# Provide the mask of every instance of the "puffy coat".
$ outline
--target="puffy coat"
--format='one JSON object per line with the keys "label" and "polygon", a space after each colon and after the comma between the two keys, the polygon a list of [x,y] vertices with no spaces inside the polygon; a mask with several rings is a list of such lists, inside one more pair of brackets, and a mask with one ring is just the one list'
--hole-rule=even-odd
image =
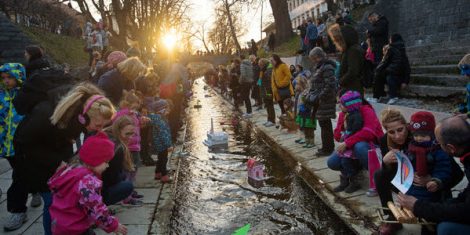
{"label": "puffy coat", "polygon": [[[361,106],[360,110],[363,120],[363,128],[347,138],[344,142],[347,146],[348,149],[351,149],[356,143],[361,142],[372,142],[377,143],[383,135],[382,127],[378,119],[372,106],[366,104]],[[339,142],[342,136],[342,132],[345,132],[344,124],[345,120],[345,113],[340,112],[337,123],[337,125],[334,131],[334,136],[335,140]]]}
{"label": "puffy coat", "polygon": [[241,61],[240,70],[239,82],[240,84],[245,83],[253,83],[254,79],[254,72],[253,67],[250,61],[246,60]]}
{"label": "puffy coat", "polygon": [[282,88],[289,87],[290,92],[292,97],[294,95],[294,91],[293,87],[291,83],[291,79],[292,75],[291,74],[288,66],[284,62],[276,67],[273,68],[272,76],[271,81],[271,85],[273,94],[276,101],[280,101],[281,100],[278,92],[278,88]]}
{"label": "puffy coat", "polygon": [[315,118],[319,120],[332,119],[336,118],[336,91],[337,81],[335,75],[336,62],[329,60],[325,59],[317,64],[316,69],[314,73],[310,82],[311,84],[310,92],[313,93],[319,94],[319,105],[316,113]]}
{"label": "puffy coat", "polygon": [[[434,203],[427,200],[418,199],[414,205],[413,209],[413,213],[418,217],[423,218],[429,221],[436,222],[451,222],[464,224],[469,225],[470,223],[470,217],[467,215],[470,210],[470,184],[468,184],[464,191],[459,194],[457,198],[448,201],[443,203]],[[470,153],[468,153],[461,158],[461,162],[463,163],[465,170],[465,175],[470,182],[470,157]]]}
{"label": "puffy coat", "polygon": [[364,91],[362,84],[363,71],[365,67],[365,53],[361,48],[358,43],[358,34],[356,30],[352,27],[348,25],[343,26],[335,25],[330,28],[329,33],[335,44],[339,48],[342,50],[339,82],[340,89],[349,90],[353,90],[357,91],[363,95]]}

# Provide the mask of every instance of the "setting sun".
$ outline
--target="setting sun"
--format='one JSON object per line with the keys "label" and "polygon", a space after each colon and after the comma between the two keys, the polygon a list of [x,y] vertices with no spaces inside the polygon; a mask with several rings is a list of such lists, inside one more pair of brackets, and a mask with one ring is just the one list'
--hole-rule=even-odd
{"label": "setting sun", "polygon": [[175,33],[171,31],[162,37],[163,41],[163,42],[166,48],[170,50],[174,48],[177,39],[175,34],[173,34]]}

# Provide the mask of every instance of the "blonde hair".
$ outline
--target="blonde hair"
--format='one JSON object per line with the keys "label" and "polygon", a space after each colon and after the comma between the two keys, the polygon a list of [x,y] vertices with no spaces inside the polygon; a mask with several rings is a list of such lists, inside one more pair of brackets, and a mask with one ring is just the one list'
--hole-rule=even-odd
{"label": "blonde hair", "polygon": [[[52,124],[57,126],[62,129],[65,129],[73,118],[77,118],[78,120],[78,115],[82,114],[84,107],[90,100],[94,95],[100,95],[104,96],[103,92],[98,88],[92,84],[87,82],[78,84],[64,97],[60,101],[56,107],[53,114],[50,118]],[[90,107],[86,114],[89,118],[101,116],[105,119],[110,120],[116,112],[114,107],[108,98],[104,97],[95,101]]]}
{"label": "blonde hair", "polygon": [[146,71],[147,67],[136,57],[131,57],[117,64],[117,70],[126,78],[130,80],[134,80],[140,75],[144,74]]}
{"label": "blonde hair", "polygon": [[122,110],[124,108],[128,108],[134,103],[141,103],[141,100],[134,90],[130,90],[130,91],[123,90],[123,97],[120,102],[119,105],[119,106]]}
{"label": "blonde hair", "polygon": [[269,64],[269,60],[265,58],[261,58],[260,60],[259,58],[259,63],[262,63],[264,65],[262,66],[267,65]]}
{"label": "blonde hair", "polygon": [[155,73],[153,69],[148,69],[145,75],[144,76],[147,81],[152,85],[150,86],[154,86],[160,83],[160,78],[156,72]]}
{"label": "blonde hair", "polygon": [[124,157],[123,166],[125,170],[130,171],[134,171],[135,167],[132,159],[130,151],[125,143],[122,141],[121,136],[121,132],[123,128],[129,125],[135,126],[134,120],[129,116],[125,115],[124,115],[117,118],[110,127],[106,128],[105,131],[111,134],[122,147],[123,149]]}
{"label": "blonde hair", "polygon": [[405,118],[401,112],[397,109],[391,108],[386,108],[388,109],[384,109],[381,113],[381,121],[382,125],[386,130],[386,124],[387,124],[398,121],[405,125],[407,124],[407,122]]}

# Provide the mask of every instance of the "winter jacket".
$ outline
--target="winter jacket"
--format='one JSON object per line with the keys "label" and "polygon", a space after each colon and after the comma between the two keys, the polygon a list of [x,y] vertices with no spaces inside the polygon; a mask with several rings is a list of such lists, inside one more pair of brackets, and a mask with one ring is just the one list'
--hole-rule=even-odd
{"label": "winter jacket", "polygon": [[335,73],[336,63],[330,60],[324,59],[317,64],[315,71],[310,82],[311,87],[310,90],[311,93],[319,94],[319,101],[317,110],[315,116],[316,120],[321,120],[332,119],[336,118],[336,88],[337,80],[334,73]]}
{"label": "winter jacket", "polygon": [[121,143],[120,143],[112,138],[111,138],[115,144],[115,153],[113,158],[109,163],[109,167],[102,173],[103,189],[103,190],[108,188],[126,179],[124,168],[124,148]]}
{"label": "winter jacket", "polygon": [[100,31],[95,30],[93,31],[92,31],[91,35],[92,41],[92,45],[91,43],[92,48],[95,48],[101,51],[103,50],[103,39],[102,35]]}
{"label": "winter jacket", "polygon": [[[451,159],[446,152],[442,150],[439,146],[435,146],[434,150],[428,152],[426,156],[427,160],[427,165],[428,173],[431,175],[432,179],[438,182],[439,188],[440,189],[444,188],[443,182],[448,182],[451,177],[451,169],[452,171]],[[425,186],[423,187],[412,185],[406,194],[415,196],[420,199],[424,199],[434,201],[438,201],[441,199],[441,195],[442,191],[440,190],[436,192],[429,192]],[[408,150],[406,153],[412,164],[416,173],[416,157]]]}
{"label": "winter jacket", "polygon": [[150,114],[149,117],[151,120],[152,129],[153,143],[153,152],[154,154],[158,154],[166,150],[172,146],[171,136],[171,132],[168,124],[167,121],[158,114]]}
{"label": "winter jacket", "polygon": [[60,235],[78,235],[84,233],[94,225],[109,233],[117,230],[119,224],[118,219],[111,215],[107,207],[103,202],[101,193],[102,182],[91,170],[83,166],[79,165],[77,166],[65,166],[61,168],[53,175],[49,181],[49,186],[53,194],[53,202],[49,209],[51,217],[53,234]]}
{"label": "winter jacket", "polygon": [[26,73],[26,77],[28,78],[36,71],[45,68],[50,67],[50,63],[43,57],[39,57],[41,58],[34,59],[30,61],[25,65]]}
{"label": "winter jacket", "polygon": [[134,135],[129,139],[128,147],[131,152],[139,152],[141,149],[141,138],[140,133],[141,123],[139,118],[139,114],[126,108],[119,110],[116,114],[113,121],[118,119],[119,117],[127,115],[133,119],[135,127]]}
{"label": "winter jacket", "polygon": [[340,72],[339,83],[340,89],[349,90],[353,90],[357,91],[363,95],[364,91],[362,85],[362,78],[364,66],[365,58],[365,53],[360,47],[358,43],[358,34],[356,30],[352,27],[348,25],[339,27],[338,25],[331,26],[330,32],[330,37],[334,40],[337,47],[342,48]]}
{"label": "winter jacket", "polygon": [[[418,199],[414,205],[413,209],[413,213],[418,217],[426,219],[426,220],[439,223],[440,222],[450,222],[459,223],[463,224],[470,225],[470,217],[467,215],[470,210],[470,184],[467,184],[467,187],[455,198],[443,203],[434,202],[434,203],[427,200]],[[470,182],[470,156],[469,158],[470,152],[461,157],[461,162],[463,163],[466,177]]]}
{"label": "winter jacket", "polygon": [[106,97],[110,99],[112,103],[116,106],[118,106],[123,94],[122,90],[129,90],[134,89],[134,84],[130,81],[129,81],[115,68],[105,73],[99,78],[98,83],[98,87],[102,89],[105,93]]}
{"label": "winter jacket", "polygon": [[312,112],[311,107],[310,107],[305,104],[305,100],[308,93],[308,90],[304,90],[306,91],[302,92],[297,96],[296,101],[296,118],[295,120],[301,129],[306,128],[316,128],[316,120],[312,118],[311,113]]}
{"label": "winter jacket", "polygon": [[44,70],[35,73],[29,78],[25,82],[13,102],[15,108],[20,115],[24,115],[24,119],[18,126],[14,137],[15,157],[18,162],[18,176],[28,185],[30,192],[48,192],[47,180],[54,174],[61,161],[67,161],[72,155],[73,148],[72,141],[78,138],[79,134],[86,131],[83,125],[79,123],[77,118],[73,118],[65,129],[61,129],[51,124],[50,119],[58,102],[70,89],[69,81],[66,75],[60,72],[48,69]]}
{"label": "winter jacket", "polygon": [[276,101],[280,101],[281,97],[279,96],[278,89],[280,88],[284,88],[288,87],[290,91],[291,96],[294,95],[294,91],[293,87],[291,83],[291,74],[288,66],[284,62],[276,67],[273,68],[273,69],[271,81],[271,85],[273,94]]}
{"label": "winter jacket", "polygon": [[408,58],[406,54],[405,46],[403,41],[400,41],[389,44],[389,48],[387,53],[384,56],[382,60],[376,69],[376,73],[380,74],[383,73],[389,75],[400,76],[400,83],[404,83],[408,84],[410,79],[410,74],[411,70]]}
{"label": "winter jacket", "polygon": [[[360,142],[371,142],[378,143],[379,139],[383,136],[383,132],[382,127],[378,119],[372,106],[366,104],[361,106],[360,111],[363,118],[363,128],[347,138],[344,142],[349,150],[357,143]],[[339,142],[341,140],[342,134],[345,130],[344,126],[345,118],[345,113],[340,112],[337,123],[337,125],[334,131],[334,136],[335,140]]]}
{"label": "winter jacket", "polygon": [[14,108],[13,101],[21,87],[26,78],[25,69],[21,64],[15,63],[8,63],[0,66],[0,73],[8,73],[12,77],[16,79],[17,83],[17,87],[10,89],[8,89],[2,85],[0,85],[0,157],[13,157],[15,154],[13,143],[13,138],[17,127],[23,118],[23,116],[18,114]]}
{"label": "winter jacket", "polygon": [[261,88],[261,97],[264,99],[273,99],[271,83],[271,80],[273,67],[271,63],[268,64],[264,66],[265,67],[260,68],[260,73],[261,85],[260,90]]}
{"label": "winter jacket", "polygon": [[315,41],[318,36],[318,31],[316,26],[312,23],[308,23],[307,29],[306,32],[306,36],[309,40],[313,41],[314,39]]}
{"label": "winter jacket", "polygon": [[188,83],[189,75],[188,71],[181,63],[177,63],[172,65],[170,70],[165,77],[161,80],[160,89],[160,97],[166,99],[173,97],[178,92],[178,85],[182,85],[183,90],[180,92],[185,93],[189,91],[189,81]]}
{"label": "winter jacket", "polygon": [[254,74],[253,67],[250,61],[246,60],[241,61],[240,70],[239,82],[240,84],[247,83],[253,83],[254,79]]}
{"label": "winter jacket", "polygon": [[384,16],[380,16],[378,20],[378,21],[373,24],[373,28],[367,32],[369,34],[366,36],[370,37],[372,50],[375,52],[380,51],[382,50],[383,46],[387,44],[389,39],[388,32],[389,30],[388,21]]}
{"label": "winter jacket", "polygon": [[306,24],[302,24],[297,27],[297,28],[300,32],[301,41],[302,39],[303,41],[306,35],[307,30],[307,26]]}

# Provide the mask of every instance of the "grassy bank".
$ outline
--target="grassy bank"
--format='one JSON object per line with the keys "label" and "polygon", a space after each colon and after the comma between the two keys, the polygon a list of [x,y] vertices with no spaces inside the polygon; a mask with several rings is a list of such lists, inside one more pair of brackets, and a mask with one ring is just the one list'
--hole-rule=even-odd
{"label": "grassy bank", "polygon": [[264,57],[264,58],[268,57],[273,53],[277,54],[281,57],[286,57],[295,56],[295,53],[299,50],[300,46],[300,37],[296,35],[295,35],[286,42],[281,44],[281,45],[276,46],[274,52],[270,52],[268,53],[263,50],[265,49],[260,49],[259,53],[258,51],[258,56],[262,58]]}
{"label": "grassy bank", "polygon": [[84,40],[72,37],[60,35],[55,34],[41,30],[36,28],[28,27],[21,27],[24,33],[34,41],[44,47],[47,53],[58,63],[67,63],[74,67],[78,67],[87,65],[88,59],[88,54],[83,51]]}

